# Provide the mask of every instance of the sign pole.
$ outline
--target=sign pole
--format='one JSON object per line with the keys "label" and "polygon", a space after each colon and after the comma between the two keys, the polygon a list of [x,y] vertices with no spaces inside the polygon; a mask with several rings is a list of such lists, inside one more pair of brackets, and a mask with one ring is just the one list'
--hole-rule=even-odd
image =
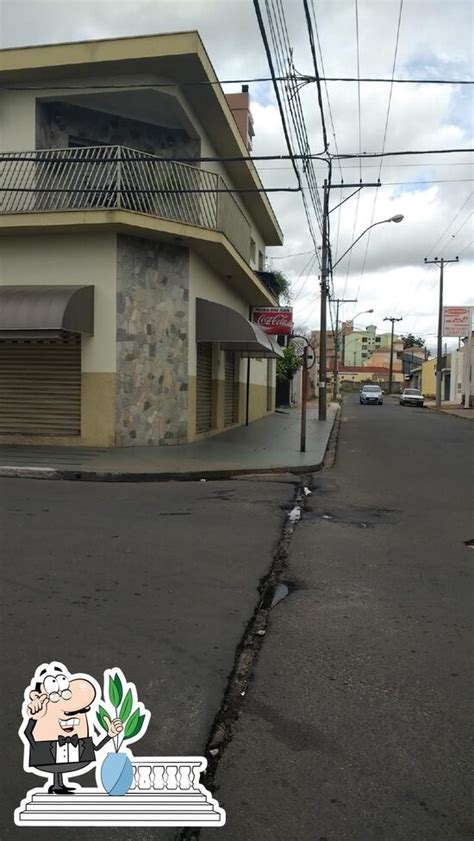
{"label": "sign pole", "polygon": [[308,369],[307,362],[308,346],[306,345],[304,349],[303,355],[302,378],[302,396],[301,419],[301,435],[300,452],[306,452],[306,414],[307,392]]}

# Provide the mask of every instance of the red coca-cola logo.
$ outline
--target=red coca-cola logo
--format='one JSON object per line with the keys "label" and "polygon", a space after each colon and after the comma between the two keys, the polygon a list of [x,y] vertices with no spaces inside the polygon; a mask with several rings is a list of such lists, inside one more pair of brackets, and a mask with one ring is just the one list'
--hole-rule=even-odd
{"label": "red coca-cola logo", "polygon": [[266,310],[258,311],[253,311],[253,320],[266,333],[277,335],[285,335],[291,333],[292,325],[292,310]]}

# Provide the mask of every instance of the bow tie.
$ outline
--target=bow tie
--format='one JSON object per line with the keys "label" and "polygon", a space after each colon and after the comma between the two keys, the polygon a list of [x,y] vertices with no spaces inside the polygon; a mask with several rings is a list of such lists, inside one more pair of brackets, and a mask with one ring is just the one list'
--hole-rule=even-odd
{"label": "bow tie", "polygon": [[61,735],[58,738],[58,742],[60,746],[62,746],[67,743],[71,743],[74,747],[77,747],[78,743],[78,738],[77,734],[73,734],[75,735],[65,737]]}

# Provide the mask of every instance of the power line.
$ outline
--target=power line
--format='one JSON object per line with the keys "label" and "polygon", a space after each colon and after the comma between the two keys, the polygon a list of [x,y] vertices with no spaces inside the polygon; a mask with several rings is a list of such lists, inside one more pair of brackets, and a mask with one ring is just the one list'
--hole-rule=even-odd
{"label": "power line", "polygon": [[[137,89],[160,88],[193,87],[206,87],[221,86],[227,84],[251,84],[273,82],[273,76],[268,77],[256,77],[236,79],[212,80],[187,80],[172,82],[162,82],[127,84],[96,84],[66,85],[62,84],[53,86],[40,85],[34,86],[14,85],[0,85],[0,90],[9,91],[34,91],[79,90],[113,90],[118,89],[122,90]],[[474,85],[474,80],[458,79],[419,79],[352,77],[342,77],[318,76],[317,80],[315,76],[308,74],[299,74],[299,81],[309,84],[317,82],[368,83],[435,85]],[[292,80],[288,73],[275,77],[275,81],[284,82]]]}
{"label": "power line", "polygon": [[432,247],[427,251],[428,255],[433,254],[434,251],[444,238],[447,231],[448,231],[459,216],[473,195],[474,191],[471,192],[464,202],[459,210],[440,236],[436,241]]}
{"label": "power line", "polygon": [[[314,4],[314,0],[311,0],[311,10],[314,26],[323,76],[325,76],[324,62],[317,18]],[[324,83],[325,91],[334,144],[337,155],[339,151],[337,140],[334,121],[329,94],[328,86],[326,80]],[[340,202],[338,210],[338,215],[335,250],[336,256],[338,252],[340,231],[342,194],[342,186],[340,192]],[[341,181],[341,185],[343,180],[343,168],[338,160],[338,165]],[[315,169],[323,169],[316,166]]]}
{"label": "power line", "polygon": [[314,248],[310,251],[302,252],[284,255],[277,255],[275,256],[269,255],[269,259],[275,260],[276,259],[285,259],[300,256],[305,256],[309,254],[314,254]]}
{"label": "power line", "polygon": [[317,88],[319,111],[320,111],[322,132],[324,145],[324,150],[328,151],[328,142],[322,98],[321,84],[319,75],[312,22],[308,4],[308,0],[303,0],[306,21],[314,70],[315,74]]}
{"label": "power line", "polygon": [[301,177],[296,162],[292,147],[284,109],[276,77],[273,61],[262,15],[259,4],[259,0],[254,0],[254,6],[259,28],[272,78],[273,87],[275,94],[282,123],[283,131],[290,159],[292,163],[298,184],[301,191],[308,228],[316,250],[317,248],[317,241],[308,208],[305,195],[302,189]]}
{"label": "power line", "polygon": [[301,279],[303,273],[307,268],[307,273],[302,285],[302,286],[293,302],[292,302],[295,306],[300,297],[301,297],[308,280],[314,268],[314,265],[316,261],[316,254],[313,254],[309,262],[305,267],[305,268],[297,280],[296,283]]}
{"label": "power line", "polygon": [[[394,78],[400,37],[400,31],[404,0],[400,0],[399,10],[396,33],[391,76],[392,81]],[[390,84],[382,145],[382,156],[385,151],[386,142],[391,109],[393,91],[393,80]],[[361,272],[357,292],[355,296],[357,298],[359,294],[365,272],[372,230],[370,229],[368,233]],[[374,196],[370,226],[372,226],[374,221],[378,195],[377,189]],[[382,157],[380,158],[378,177],[380,179],[384,161]]]}
{"label": "power line", "polygon": [[[356,40],[357,74],[359,78],[360,75],[360,49],[359,26],[358,0],[355,0],[355,18]],[[362,149],[361,109],[361,92],[360,83],[359,81],[357,86],[358,118],[358,143],[359,155],[361,155]],[[357,194],[351,241],[354,241],[360,203],[361,190]],[[344,298],[346,293],[353,253],[354,252],[350,251],[349,258],[347,265],[345,281],[341,298]],[[362,184],[362,162],[359,158],[359,175],[360,181]]]}

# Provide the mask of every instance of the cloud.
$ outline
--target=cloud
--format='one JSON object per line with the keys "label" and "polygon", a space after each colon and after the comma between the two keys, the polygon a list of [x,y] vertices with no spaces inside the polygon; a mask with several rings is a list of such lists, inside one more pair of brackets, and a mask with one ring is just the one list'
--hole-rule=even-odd
{"label": "cloud", "polygon": [[[381,188],[365,188],[331,215],[331,236],[334,253],[341,254],[368,224],[403,212],[403,223],[380,225],[355,246],[351,257],[342,262],[335,274],[335,294],[358,298],[358,304],[344,307],[343,317],[374,307],[374,320],[382,328],[384,315],[403,316],[407,330],[428,335],[436,331],[438,269],[422,265],[436,241],[446,231],[437,247],[448,258],[461,251],[461,262],[446,269],[446,303],[471,303],[473,259],[472,195],[460,216],[456,216],[472,190],[472,156],[464,154],[385,158],[380,172]],[[11,46],[198,29],[220,79],[268,76],[268,68],[251,0],[68,0],[4,0],[0,5],[0,37],[3,47]],[[472,5],[470,0],[415,0],[404,4],[395,74],[400,77],[468,78],[472,68]],[[386,151],[472,146],[471,90],[456,86],[398,85],[393,87]],[[362,76],[391,76],[400,0],[359,0],[360,64]],[[325,72],[329,76],[356,76],[357,66],[354,5],[353,1],[315,3]],[[328,88],[337,142],[328,119],[331,152],[358,152],[358,91],[356,83],[328,82]],[[256,134],[253,152],[257,155],[286,154],[285,142],[271,84],[250,85]],[[269,254],[307,252],[312,246],[300,194],[272,193],[270,198],[286,237],[283,249],[269,249]],[[390,89],[386,84],[361,84],[361,149],[366,152],[381,151]],[[311,328],[318,327],[318,266],[307,276],[308,255],[273,262],[294,280],[295,314]],[[303,73],[313,73],[302,2],[283,0],[295,65]],[[333,181],[377,181],[380,159],[334,163]],[[322,136],[315,86],[308,85],[300,92],[312,151],[322,150]],[[266,187],[296,185],[290,161],[266,161],[257,166]],[[351,191],[334,189],[330,195],[333,207]],[[319,185],[327,174],[324,164],[314,163]]]}

